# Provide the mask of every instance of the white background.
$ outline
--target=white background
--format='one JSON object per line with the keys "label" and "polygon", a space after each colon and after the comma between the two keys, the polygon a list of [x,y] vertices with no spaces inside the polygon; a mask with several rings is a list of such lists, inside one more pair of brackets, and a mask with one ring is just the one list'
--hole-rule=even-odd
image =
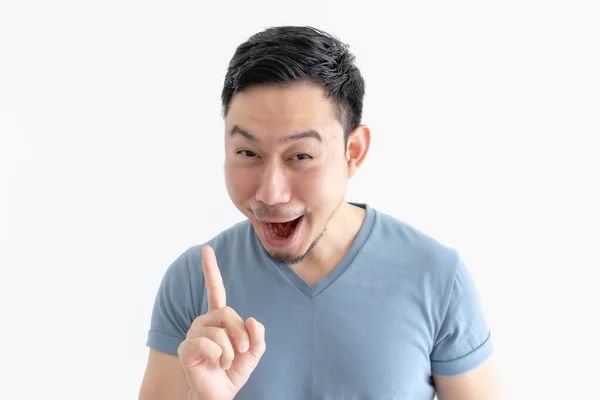
{"label": "white background", "polygon": [[366,202],[459,249],[475,277],[494,336],[498,365],[510,399],[596,399],[600,356],[598,274],[600,266],[599,197],[600,71],[600,15],[593,1],[411,2],[398,3],[329,1],[278,2],[120,1],[2,1],[0,12],[0,399],[136,399],[147,356],[145,342],[154,296],[166,267],[184,250],[207,239],[242,218],[229,201],[223,182],[223,132],[219,98],[226,66],[236,46],[257,31],[276,24],[312,25],[332,32],[351,46],[367,83],[364,118],[374,134],[370,155],[358,176],[352,180],[348,200]]}

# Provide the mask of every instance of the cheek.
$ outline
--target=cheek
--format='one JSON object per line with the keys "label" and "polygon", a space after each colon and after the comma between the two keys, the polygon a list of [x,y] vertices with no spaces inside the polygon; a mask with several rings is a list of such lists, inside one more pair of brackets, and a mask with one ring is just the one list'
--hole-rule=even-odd
{"label": "cheek", "polygon": [[321,168],[310,171],[304,171],[301,173],[293,175],[293,195],[295,198],[308,203],[314,202],[315,198],[319,198],[324,189],[325,185],[323,172]]}
{"label": "cheek", "polygon": [[226,166],[225,171],[225,177],[227,189],[230,196],[235,203],[244,202],[249,198],[254,196],[256,190],[255,177],[246,170],[244,169],[236,168],[233,166]]}
{"label": "cheek", "polygon": [[302,199],[316,207],[320,208],[324,206],[329,207],[328,203],[338,201],[338,192],[344,191],[344,176],[340,173],[339,169],[335,169],[330,164],[314,170],[302,175],[298,181],[296,188],[297,197]]}

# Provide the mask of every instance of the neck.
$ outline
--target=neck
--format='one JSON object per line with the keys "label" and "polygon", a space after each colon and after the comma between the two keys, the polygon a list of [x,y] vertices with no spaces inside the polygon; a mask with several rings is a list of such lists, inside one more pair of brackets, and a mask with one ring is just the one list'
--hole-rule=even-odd
{"label": "neck", "polygon": [[303,261],[291,267],[309,284],[314,284],[329,273],[338,264],[348,251],[352,245],[366,217],[366,210],[362,208],[343,202],[331,218],[323,235],[316,246],[311,251]]}

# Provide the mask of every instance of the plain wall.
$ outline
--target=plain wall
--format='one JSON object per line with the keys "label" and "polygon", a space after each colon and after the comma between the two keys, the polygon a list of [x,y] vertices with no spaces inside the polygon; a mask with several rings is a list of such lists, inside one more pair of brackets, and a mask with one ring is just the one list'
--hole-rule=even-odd
{"label": "plain wall", "polygon": [[460,251],[474,276],[494,337],[496,357],[509,399],[580,399],[593,397],[598,375],[599,345],[597,270],[600,266],[598,134],[600,106],[599,16],[595,2],[564,1],[444,2],[353,2],[339,1],[272,2],[129,1],[6,1],[0,7],[0,399],[136,399],[148,353],[145,343],[156,290],[168,265],[184,250],[209,238],[243,218],[230,202],[223,181],[223,124],[220,114],[220,94],[226,67],[237,45],[256,32],[272,25],[312,25],[333,33],[350,45],[367,83],[364,118],[374,134],[370,153],[358,176],[351,180],[347,200],[365,202],[410,224]]}

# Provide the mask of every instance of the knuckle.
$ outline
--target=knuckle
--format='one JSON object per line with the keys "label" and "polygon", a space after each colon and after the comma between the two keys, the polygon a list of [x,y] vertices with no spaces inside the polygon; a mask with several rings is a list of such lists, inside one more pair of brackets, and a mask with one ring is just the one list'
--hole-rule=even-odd
{"label": "knuckle", "polygon": [[218,341],[221,345],[227,349],[230,347],[230,342],[231,344],[229,337],[227,333],[224,329],[219,328],[217,333],[216,334],[216,341]]}
{"label": "knuckle", "polygon": [[205,337],[199,337],[195,340],[194,347],[197,349],[202,349],[204,348],[206,343],[209,339]]}
{"label": "knuckle", "polygon": [[235,314],[235,312],[231,306],[224,306],[222,309],[224,313],[229,315],[230,314]]}
{"label": "knuckle", "polygon": [[205,332],[205,336],[209,338],[214,341],[217,341],[222,338],[222,334],[223,330],[222,328],[214,327],[208,327]]}
{"label": "knuckle", "polygon": [[187,331],[186,336],[186,340],[188,340],[194,337],[195,330],[192,328],[191,328]]}
{"label": "knuckle", "polygon": [[188,340],[198,336],[199,326],[193,326],[187,331],[186,335],[186,339]]}
{"label": "knuckle", "polygon": [[177,352],[178,356],[181,357],[187,353],[188,352],[189,344],[189,340],[187,339],[183,341],[182,341],[178,347]]}
{"label": "knuckle", "polygon": [[203,326],[204,324],[205,318],[206,320],[205,315],[201,315],[201,316],[196,317],[190,326],[189,330],[188,328],[188,333],[198,328]]}
{"label": "knuckle", "polygon": [[185,343],[185,341],[183,341],[183,343],[182,341],[178,347],[177,352],[177,353],[179,357],[181,357]]}

